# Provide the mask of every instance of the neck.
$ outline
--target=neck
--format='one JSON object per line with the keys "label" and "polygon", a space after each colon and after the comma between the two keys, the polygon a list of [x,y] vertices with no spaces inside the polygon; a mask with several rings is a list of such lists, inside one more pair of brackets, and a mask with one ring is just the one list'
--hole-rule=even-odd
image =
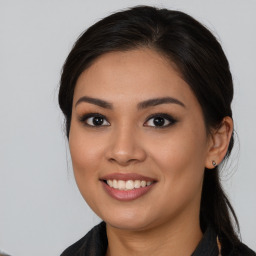
{"label": "neck", "polygon": [[124,256],[137,255],[135,256],[150,255],[172,256],[181,255],[191,255],[197,246],[202,237],[200,226],[198,217],[194,222],[193,220],[193,215],[186,218],[187,219],[182,218],[182,221],[166,223],[153,228],[138,231],[122,230],[111,226],[107,224],[108,247],[107,256],[117,256],[121,255]]}

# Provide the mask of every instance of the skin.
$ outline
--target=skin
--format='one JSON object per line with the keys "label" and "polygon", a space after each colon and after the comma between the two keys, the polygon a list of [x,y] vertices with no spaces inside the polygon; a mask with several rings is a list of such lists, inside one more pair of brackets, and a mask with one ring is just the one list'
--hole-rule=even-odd
{"label": "skin", "polygon": [[[174,64],[168,61],[156,52],[150,49],[137,49],[124,52],[115,52],[102,55],[87,69],[80,76],[75,87],[69,143],[75,177],[79,190],[86,201],[95,213],[107,223],[107,232],[109,244],[107,255],[191,255],[202,237],[199,222],[199,213],[203,176],[205,167],[212,168],[212,159],[220,163],[225,155],[233,127],[231,118],[225,117],[219,130],[208,134],[205,127],[202,110],[195,96],[188,85],[182,78]],[[135,200],[122,202],[111,197],[104,190],[100,178],[106,175],[117,172],[122,173],[137,173],[154,179],[156,182],[149,192]],[[169,103],[152,106],[138,110],[137,105],[143,101],[169,96],[176,99],[183,104]],[[165,113],[173,117],[177,121],[159,129],[154,126],[153,118],[148,120],[149,115]],[[89,113],[98,113],[107,118],[101,126],[90,126],[92,118],[81,121],[81,117]],[[112,109],[107,109],[88,102],[76,103],[84,96],[100,99],[112,104]],[[169,124],[167,119],[164,124]]]}

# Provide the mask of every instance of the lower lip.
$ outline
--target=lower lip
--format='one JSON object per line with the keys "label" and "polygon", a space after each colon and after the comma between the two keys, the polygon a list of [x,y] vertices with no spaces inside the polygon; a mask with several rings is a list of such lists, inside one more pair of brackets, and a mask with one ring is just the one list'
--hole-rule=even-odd
{"label": "lower lip", "polygon": [[151,190],[155,183],[152,183],[151,185],[144,187],[134,189],[130,190],[120,190],[113,188],[108,185],[103,181],[102,180],[103,187],[106,192],[113,198],[122,201],[130,201],[139,198],[147,193]]}

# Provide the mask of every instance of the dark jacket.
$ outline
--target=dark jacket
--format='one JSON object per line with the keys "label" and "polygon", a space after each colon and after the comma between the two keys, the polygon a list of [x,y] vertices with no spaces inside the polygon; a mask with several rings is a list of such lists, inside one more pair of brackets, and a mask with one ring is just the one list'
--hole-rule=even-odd
{"label": "dark jacket", "polygon": [[[96,226],[90,231],[82,238],[78,241],[66,249],[60,256],[105,256],[108,244],[106,232],[106,226],[104,222],[102,222]],[[202,239],[196,249],[191,256],[218,256],[219,252],[216,240],[216,234],[213,228],[208,227]],[[241,243],[237,248],[231,248],[229,254],[221,256],[256,256],[254,252],[245,245]]]}

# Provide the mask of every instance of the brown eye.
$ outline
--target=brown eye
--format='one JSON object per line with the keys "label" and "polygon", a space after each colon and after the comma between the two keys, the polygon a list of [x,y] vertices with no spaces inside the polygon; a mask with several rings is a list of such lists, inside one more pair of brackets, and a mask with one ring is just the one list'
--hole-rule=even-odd
{"label": "brown eye", "polygon": [[167,114],[159,114],[157,115],[151,116],[146,122],[144,125],[145,126],[161,128],[164,128],[169,126],[175,123],[177,121],[169,115]]}
{"label": "brown eye", "polygon": [[86,122],[88,125],[95,126],[105,126],[110,124],[103,118],[101,117],[91,117],[87,119]]}
{"label": "brown eye", "polygon": [[155,117],[157,118],[152,118],[147,121],[147,126],[159,126],[157,127],[168,126],[170,123],[171,122],[162,117]]}
{"label": "brown eye", "polygon": [[92,124],[96,126],[99,126],[103,124],[104,123],[104,119],[101,117],[93,117],[92,120]]}
{"label": "brown eye", "polygon": [[88,114],[84,116],[79,120],[83,123],[88,126],[98,127],[103,126],[109,126],[110,124],[106,119],[105,117],[99,114]]}
{"label": "brown eye", "polygon": [[153,122],[155,126],[164,126],[165,125],[165,121],[167,121],[163,118],[161,117],[157,117],[153,119]]}

